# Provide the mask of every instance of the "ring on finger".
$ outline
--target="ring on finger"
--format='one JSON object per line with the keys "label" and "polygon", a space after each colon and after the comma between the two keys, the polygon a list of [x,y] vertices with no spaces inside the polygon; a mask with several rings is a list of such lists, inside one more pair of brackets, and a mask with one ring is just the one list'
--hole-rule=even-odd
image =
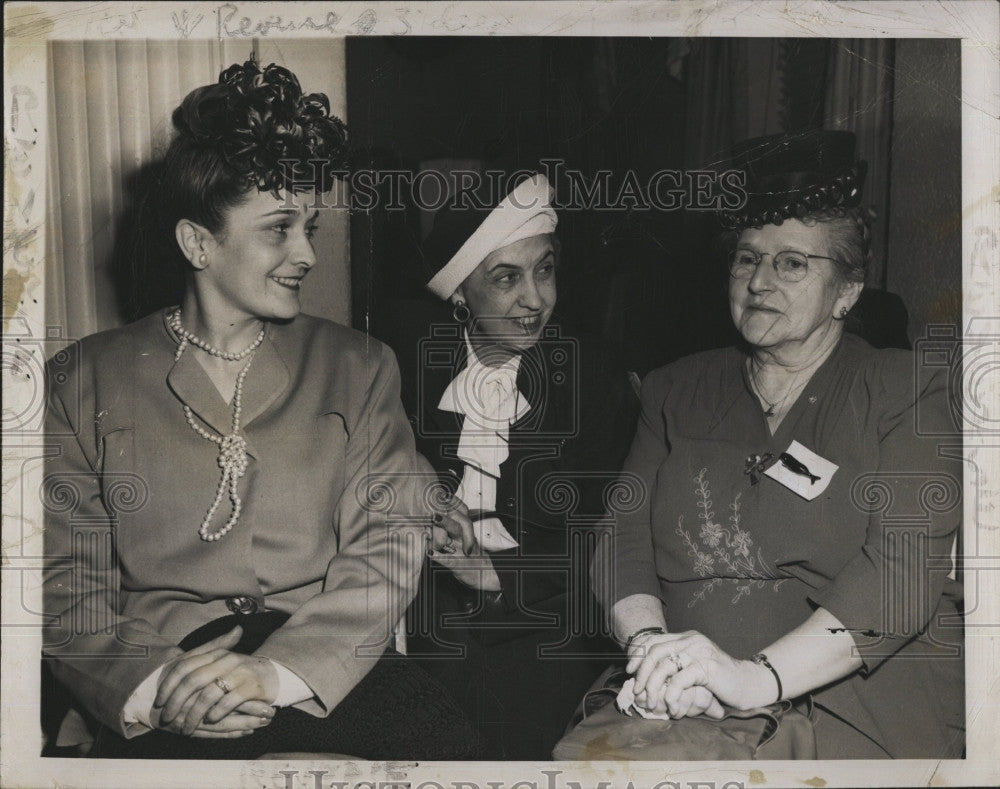
{"label": "ring on finger", "polygon": [[676,653],[669,653],[666,657],[675,667],[678,672],[684,669],[681,659],[680,655]]}
{"label": "ring on finger", "polygon": [[457,551],[454,545],[454,540],[450,535],[448,540],[439,550],[444,553],[449,554],[453,554]]}
{"label": "ring on finger", "polygon": [[222,690],[225,694],[232,692],[233,688],[232,684],[228,681],[222,677],[218,677],[214,679],[214,684]]}

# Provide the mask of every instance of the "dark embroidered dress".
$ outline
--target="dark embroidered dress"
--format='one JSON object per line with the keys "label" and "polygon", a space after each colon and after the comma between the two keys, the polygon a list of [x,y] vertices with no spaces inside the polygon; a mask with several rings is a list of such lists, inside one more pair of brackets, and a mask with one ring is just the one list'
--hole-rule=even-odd
{"label": "dark embroidered dress", "polygon": [[[916,376],[913,353],[875,350],[855,336],[847,335],[815,374],[773,436],[746,378],[743,354],[734,348],[691,356],[651,373],[644,383],[641,422],[625,470],[640,475],[649,490],[650,504],[619,520],[615,558],[616,600],[642,592],[660,597],[670,631],[698,630],[736,658],[747,659],[804,621],[818,605],[832,612],[853,635],[865,665],[857,674],[812,693],[814,703],[887,757],[961,757],[964,744],[964,717],[961,586],[949,577],[950,557],[961,520],[960,446],[948,457],[934,436],[951,425],[945,375]],[[794,440],[838,467],[825,491],[810,502],[763,473],[751,484],[747,458],[771,454],[764,468],[776,462]],[[836,743],[820,742],[820,758],[843,756]]]}

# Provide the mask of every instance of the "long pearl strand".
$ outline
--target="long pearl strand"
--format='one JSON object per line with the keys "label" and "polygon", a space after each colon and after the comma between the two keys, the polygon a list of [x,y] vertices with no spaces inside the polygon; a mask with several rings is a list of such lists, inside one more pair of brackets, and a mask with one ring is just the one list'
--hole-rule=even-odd
{"label": "long pearl strand", "polygon": [[[236,379],[233,401],[233,412],[231,432],[227,435],[213,435],[196,423],[191,407],[184,405],[184,411],[188,425],[199,435],[219,446],[218,464],[222,472],[215,498],[199,528],[199,535],[202,540],[209,542],[217,541],[226,535],[237,523],[242,510],[242,501],[238,493],[238,482],[245,474],[248,464],[245,439],[240,433],[243,385],[256,351],[265,338],[265,331],[262,327],[254,343],[242,351],[234,353],[222,352],[185,330],[180,323],[181,310],[179,308],[169,316],[169,325],[180,338],[179,347],[174,357],[177,361],[189,343],[214,356],[232,361],[248,358]],[[212,520],[227,489],[232,508],[230,516],[224,526],[214,532],[210,531]]]}

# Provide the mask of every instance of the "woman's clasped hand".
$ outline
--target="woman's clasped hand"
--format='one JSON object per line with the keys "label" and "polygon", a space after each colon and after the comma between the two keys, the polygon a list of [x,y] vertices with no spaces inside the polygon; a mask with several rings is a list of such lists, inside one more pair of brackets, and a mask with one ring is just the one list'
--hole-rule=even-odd
{"label": "woman's clasped hand", "polygon": [[752,661],[734,659],[705,636],[692,630],[681,633],[643,634],[633,639],[629,647],[626,671],[634,676],[635,705],[655,715],[668,715],[672,718],[691,717],[703,714],[713,718],[723,718],[724,705],[744,710],[766,705],[776,700],[775,682],[768,669]]}
{"label": "woman's clasped hand", "polygon": [[276,711],[271,705],[278,693],[278,674],[272,662],[265,658],[239,654],[230,651],[239,641],[243,630],[238,626],[227,633],[186,652],[165,666],[160,679],[151,717],[154,727],[180,734],[208,738],[227,738],[244,736],[270,723]]}
{"label": "woman's clasped hand", "polygon": [[448,501],[448,509],[443,512],[435,512],[432,518],[432,523],[430,535],[430,546],[433,552],[439,552],[447,554],[453,554],[460,550],[466,557],[477,551],[479,547],[468,508],[461,500],[453,498]]}

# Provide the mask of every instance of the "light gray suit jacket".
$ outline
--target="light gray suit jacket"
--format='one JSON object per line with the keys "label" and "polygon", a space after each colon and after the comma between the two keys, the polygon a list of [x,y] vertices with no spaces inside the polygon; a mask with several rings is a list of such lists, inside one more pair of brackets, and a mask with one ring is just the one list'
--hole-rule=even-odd
{"label": "light gray suit jacket", "polygon": [[[52,358],[48,366],[47,442],[53,446],[42,491],[46,514],[45,653],[56,675],[97,719],[119,731],[123,703],[146,676],[179,652],[178,642],[195,628],[230,613],[226,599],[244,595],[291,618],[254,653],[282,663],[308,682],[316,697],[301,707],[318,716],[326,715],[368,671],[390,641],[392,629],[413,596],[420,571],[427,514],[422,492],[435,476],[415,450],[412,433],[400,403],[398,369],[392,352],[375,340],[347,328],[303,314],[288,324],[271,324],[246,379],[242,422],[250,465],[239,486],[244,509],[236,527],[218,542],[202,542],[197,530],[214,497],[220,478],[216,445],[195,433],[185,420],[185,403],[209,432],[229,434],[232,413],[190,349],[174,362],[177,343],[160,312],[126,327],[94,335]],[[229,502],[225,494],[213,523],[216,529],[228,518]]]}

